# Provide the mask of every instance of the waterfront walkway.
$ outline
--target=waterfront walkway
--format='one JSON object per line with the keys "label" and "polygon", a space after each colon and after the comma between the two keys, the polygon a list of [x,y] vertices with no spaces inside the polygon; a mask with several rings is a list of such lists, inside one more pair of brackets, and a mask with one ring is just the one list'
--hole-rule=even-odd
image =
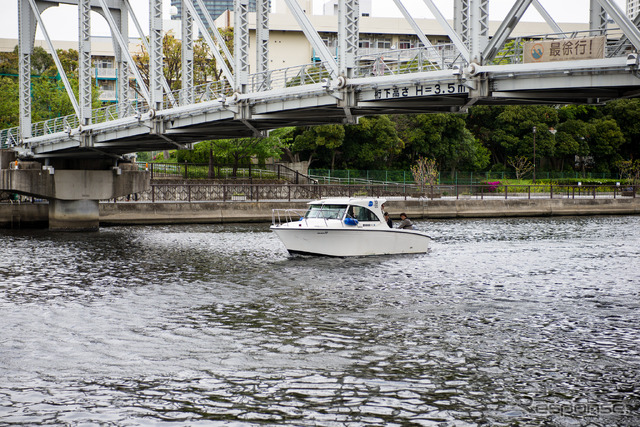
{"label": "waterfront walkway", "polygon": [[[387,209],[395,219],[404,211],[413,219],[435,218],[468,218],[575,215],[640,215],[640,199],[637,195],[637,188],[613,186],[510,185],[493,188],[489,186],[436,186],[421,192],[413,185],[382,186],[302,185],[245,182],[232,184],[180,182],[154,182],[149,191],[113,200],[101,201],[99,208],[100,225],[259,222],[272,222],[272,209],[293,209],[304,210],[308,201],[324,197],[362,196],[387,198]],[[38,201],[22,196],[19,201],[0,203],[0,227],[18,228],[25,227],[46,227],[48,223],[48,201]]]}

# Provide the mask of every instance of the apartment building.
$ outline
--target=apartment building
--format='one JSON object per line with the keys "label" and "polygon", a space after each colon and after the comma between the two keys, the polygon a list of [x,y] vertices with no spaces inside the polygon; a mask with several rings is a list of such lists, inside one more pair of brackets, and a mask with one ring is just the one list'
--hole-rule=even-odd
{"label": "apartment building", "polygon": [[640,12],[640,0],[627,0],[626,7],[626,13],[629,18],[633,20]]}
{"label": "apartment building", "polygon": [[[272,70],[291,67],[319,60],[318,56],[287,8],[284,0],[273,0],[272,12],[269,18],[269,65]],[[421,47],[422,43],[409,23],[403,18],[388,18],[371,16],[371,0],[360,0],[359,55],[373,55],[396,48],[412,48]],[[317,15],[312,14],[312,0],[299,0],[300,5],[330,51],[337,51],[337,0],[331,0],[324,4],[323,14]],[[449,37],[435,19],[415,19],[419,26],[433,45],[439,45],[450,43]],[[545,22],[520,22],[510,36],[515,37],[534,34],[544,34],[554,32]],[[218,28],[233,27],[233,11],[225,11],[215,22]],[[558,23],[563,30],[568,32],[588,30],[588,23]],[[249,19],[250,45],[255,46],[255,13],[250,13]],[[489,21],[489,33],[494,34],[502,21]],[[255,53],[250,56],[250,70],[256,70]],[[249,51],[254,52],[254,47]]]}

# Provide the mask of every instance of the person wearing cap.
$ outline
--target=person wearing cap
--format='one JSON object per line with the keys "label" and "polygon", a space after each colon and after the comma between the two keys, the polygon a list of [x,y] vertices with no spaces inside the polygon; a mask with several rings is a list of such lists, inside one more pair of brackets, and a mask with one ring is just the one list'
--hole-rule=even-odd
{"label": "person wearing cap", "polygon": [[384,212],[384,218],[389,228],[393,228],[393,223],[390,217],[388,212]]}

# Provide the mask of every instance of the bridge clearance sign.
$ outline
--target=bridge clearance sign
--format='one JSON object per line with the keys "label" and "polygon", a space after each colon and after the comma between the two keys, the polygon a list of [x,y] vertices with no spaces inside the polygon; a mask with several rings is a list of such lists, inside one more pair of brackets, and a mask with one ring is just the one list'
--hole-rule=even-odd
{"label": "bridge clearance sign", "polygon": [[605,45],[606,41],[605,36],[589,37],[590,38],[568,39],[531,41],[524,43],[524,63],[532,63],[575,60],[604,58]]}

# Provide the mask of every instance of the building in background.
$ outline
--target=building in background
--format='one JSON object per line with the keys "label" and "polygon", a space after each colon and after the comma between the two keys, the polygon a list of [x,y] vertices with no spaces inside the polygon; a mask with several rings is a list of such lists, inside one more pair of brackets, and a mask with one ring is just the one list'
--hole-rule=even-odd
{"label": "building in background", "polygon": [[[269,17],[269,68],[273,70],[298,66],[320,60],[283,0],[271,0],[272,12]],[[421,41],[405,18],[391,18],[371,16],[371,0],[361,0],[360,5],[359,36],[358,56],[373,56],[390,50],[419,48],[423,46]],[[330,0],[323,5],[322,14],[313,14],[312,0],[298,0],[300,6],[319,35],[331,52],[337,52],[337,0]],[[452,48],[450,40],[446,32],[435,19],[416,19],[417,23],[432,44],[440,51]],[[544,22],[519,22],[511,34],[512,38],[533,34],[545,34],[555,32]],[[256,41],[255,36],[256,24],[255,13],[251,13],[248,19],[250,36],[250,72],[256,72],[255,52]],[[218,28],[224,28],[233,25],[233,13],[230,9],[218,17],[215,23]],[[588,23],[559,23],[560,27],[567,32],[588,30]],[[495,33],[502,21],[489,21],[490,34]]]}
{"label": "building in background", "polygon": [[[323,8],[323,15],[338,15],[338,6],[339,0],[331,0],[324,3]],[[361,16],[370,16],[371,14],[372,5],[371,0],[361,0],[359,3],[359,11]]]}
{"label": "building in background", "polygon": [[[228,10],[234,11],[234,0],[202,0],[207,11],[213,20],[217,19],[221,14]],[[171,18],[173,19],[181,19],[182,9],[181,0],[171,0],[171,6],[175,6],[177,10],[177,14]],[[256,10],[256,0],[250,0],[249,5],[249,10],[255,12]],[[206,23],[206,20],[203,11],[199,11],[201,19]]]}
{"label": "building in background", "polygon": [[629,18],[633,20],[638,14],[640,11],[640,0],[627,0],[626,7],[626,13]]}
{"label": "building in background", "polygon": [[[302,31],[283,0],[271,0],[271,13],[269,19],[269,69],[274,70],[308,64],[320,59]],[[371,0],[360,0],[360,27],[358,56],[374,56],[389,50],[419,48],[423,45],[409,23],[404,18],[384,18],[371,16]],[[111,37],[97,37],[93,36],[91,43],[95,83],[101,90],[100,100],[104,102],[116,102],[119,84]],[[337,0],[331,0],[325,3],[321,14],[314,16],[312,0],[299,0],[299,4],[322,39],[332,52],[337,52]],[[450,41],[448,36],[435,19],[417,19],[416,21],[431,43],[444,54]],[[544,22],[519,22],[510,37],[516,37],[531,34],[553,33],[552,29]],[[226,4],[225,10],[215,21],[215,25],[221,29],[233,25],[232,0],[221,1],[203,0],[207,4],[211,3]],[[250,34],[250,73],[256,70],[255,34],[256,24],[255,12],[250,12],[248,19]],[[171,32],[180,40],[180,21],[174,20],[163,20],[164,32]],[[563,30],[569,32],[589,29],[587,23],[558,23]],[[15,39],[0,39],[0,51],[12,51],[19,41]],[[53,41],[56,49],[78,49],[77,42]],[[134,54],[141,52],[141,40],[132,38],[129,42],[129,51]],[[494,33],[500,24],[500,21],[490,21],[490,34]],[[36,39],[36,46],[42,46],[48,51],[48,47],[44,41]],[[180,0],[172,0],[172,3],[180,3]]]}

